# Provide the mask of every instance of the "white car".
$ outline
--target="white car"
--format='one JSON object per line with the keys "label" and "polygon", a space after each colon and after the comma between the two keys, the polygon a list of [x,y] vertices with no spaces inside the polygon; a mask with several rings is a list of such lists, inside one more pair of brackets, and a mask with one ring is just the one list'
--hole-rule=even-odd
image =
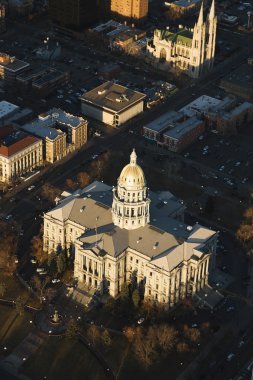
{"label": "white car", "polygon": [[234,353],[230,353],[227,357],[227,361],[230,361],[234,358],[235,354]]}
{"label": "white car", "polygon": [[30,185],[32,186],[28,187],[28,191],[30,191],[34,189],[35,187],[35,185]]}
{"label": "white car", "polygon": [[45,268],[37,268],[36,271],[38,273],[44,272],[45,270]]}
{"label": "white car", "polygon": [[101,132],[97,131],[95,132],[95,136],[100,137],[101,137]]}
{"label": "white car", "polygon": [[[33,264],[36,264],[36,260],[33,258],[29,261]],[[38,269],[39,269],[39,268],[38,267]]]}
{"label": "white car", "polygon": [[52,279],[52,282],[53,284],[61,282],[60,281],[60,279],[54,278],[56,279]]}
{"label": "white car", "polygon": [[94,160],[99,156],[96,154],[92,156],[93,161]]}
{"label": "white car", "polygon": [[143,318],[144,317],[140,318],[137,322],[139,325],[143,323],[145,319]]}

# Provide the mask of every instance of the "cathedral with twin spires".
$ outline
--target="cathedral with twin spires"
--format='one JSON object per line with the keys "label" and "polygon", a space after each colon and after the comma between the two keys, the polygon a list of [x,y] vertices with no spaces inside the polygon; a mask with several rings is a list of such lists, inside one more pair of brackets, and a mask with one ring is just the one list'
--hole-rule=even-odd
{"label": "cathedral with twin spires", "polygon": [[204,13],[203,2],[202,2],[198,19],[193,29],[179,26],[178,30],[163,29],[156,29],[154,32],[154,38],[147,46],[147,52],[160,61],[169,63],[171,67],[178,68],[183,71],[189,76],[193,78],[198,78],[203,73],[208,71],[213,67],[215,52],[216,39],[217,17],[215,14],[215,0],[212,0],[212,2],[206,21],[204,21]]}
{"label": "cathedral with twin spires", "polygon": [[209,273],[214,270],[216,253],[217,233],[198,224],[191,226],[184,224],[184,205],[168,191],[153,192],[148,190],[145,177],[142,169],[137,163],[137,156],[134,149],[130,157],[130,163],[124,167],[118,179],[117,187],[111,187],[101,182],[95,181],[85,188],[71,193],[63,193],[61,199],[55,207],[44,215],[44,249],[48,254],[62,250],[74,255],[74,276],[78,281],[79,286],[84,288],[88,291],[98,291],[102,294],[107,293],[116,298],[120,293],[123,286],[131,283],[139,289],[140,294],[146,298],[172,306],[185,297],[193,295],[200,290],[208,286]]}

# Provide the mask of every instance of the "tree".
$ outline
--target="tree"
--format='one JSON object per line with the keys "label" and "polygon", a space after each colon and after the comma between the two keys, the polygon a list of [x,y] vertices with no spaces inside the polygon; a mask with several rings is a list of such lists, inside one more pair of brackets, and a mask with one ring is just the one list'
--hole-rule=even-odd
{"label": "tree", "polygon": [[170,350],[175,346],[178,334],[174,327],[166,325],[167,324],[161,324],[163,325],[156,326],[156,332],[157,340],[158,344],[162,350],[166,351],[166,352]]}
{"label": "tree", "polygon": [[157,356],[157,352],[155,348],[155,344],[157,344],[149,337],[145,337],[143,334],[137,333],[136,338],[134,342],[134,349],[137,359],[143,364],[145,368],[147,368],[152,365],[155,360]]}
{"label": "tree", "polygon": [[58,188],[48,183],[45,183],[42,188],[41,190],[41,194],[42,198],[43,198],[51,202],[52,203],[54,203],[56,198],[61,194],[61,190]]}
{"label": "tree", "polygon": [[35,287],[37,292],[40,299],[40,302],[42,302],[44,297],[45,297],[46,292],[46,288],[47,286],[50,282],[50,278],[51,277],[47,276],[43,278],[36,275],[32,279],[32,283],[33,283]]}
{"label": "tree", "polygon": [[66,178],[66,184],[67,188],[69,188],[73,190],[76,188],[76,184],[75,183],[72,179],[68,178],[67,180]]}
{"label": "tree", "polygon": [[90,326],[89,327],[87,333],[87,337],[90,342],[91,342],[93,346],[98,342],[100,336],[100,332],[98,327],[94,324]]}
{"label": "tree", "polygon": [[23,297],[19,296],[20,297],[17,297],[15,304],[17,313],[20,315],[23,315],[24,314],[25,306],[25,301]]}
{"label": "tree", "polygon": [[103,343],[106,347],[110,347],[112,343],[112,341],[108,330],[106,329],[105,329],[102,334],[101,337]]}
{"label": "tree", "polygon": [[65,271],[66,267],[66,258],[64,253],[63,252],[56,256],[56,259],[57,271],[60,275],[61,274]]}
{"label": "tree", "polygon": [[124,284],[121,289],[120,296],[121,300],[124,301],[129,300],[129,289],[127,285],[128,284]]}
{"label": "tree", "polygon": [[71,339],[72,339],[76,338],[79,333],[80,333],[80,329],[76,321],[72,318],[68,321],[65,334],[66,338]]}
{"label": "tree", "polygon": [[0,222],[0,237],[1,235],[0,244],[0,269],[4,272],[9,275],[14,273],[16,269],[15,256],[16,256],[18,239],[17,238],[16,226],[13,223],[12,226],[9,222],[1,221]]}
{"label": "tree", "polygon": [[83,188],[87,186],[90,182],[90,177],[88,173],[86,172],[80,172],[77,176],[78,181],[80,188]]}
{"label": "tree", "polygon": [[7,289],[6,284],[2,283],[0,283],[0,297],[3,297],[5,294]]}
{"label": "tree", "polygon": [[189,328],[184,331],[184,332],[187,339],[191,342],[195,343],[199,341],[200,339],[200,335],[201,337],[200,331],[196,328]]}
{"label": "tree", "polygon": [[144,299],[144,301],[142,303],[142,313],[147,317],[145,318],[150,318],[154,315],[155,311],[154,303],[150,300],[148,299]]}
{"label": "tree", "polygon": [[126,338],[130,343],[134,341],[136,333],[135,328],[134,328],[130,326],[126,326],[123,330],[123,333]]}
{"label": "tree", "polygon": [[247,242],[251,241],[251,240],[253,236],[253,230],[252,226],[246,224],[242,224],[239,228],[236,233],[238,239],[242,241],[243,243],[247,243]]}
{"label": "tree", "polygon": [[176,348],[177,352],[184,353],[182,352],[187,352],[189,351],[189,347],[187,343],[183,342],[179,342],[178,344],[177,342]]}
{"label": "tree", "polygon": [[139,293],[137,289],[135,289],[132,294],[132,300],[135,307],[137,308],[139,304],[140,300],[140,298]]}
{"label": "tree", "polygon": [[47,259],[47,255],[46,252],[43,251],[43,242],[42,233],[41,233],[32,238],[30,247],[32,256],[35,256],[38,262],[40,262],[40,263],[46,260]]}

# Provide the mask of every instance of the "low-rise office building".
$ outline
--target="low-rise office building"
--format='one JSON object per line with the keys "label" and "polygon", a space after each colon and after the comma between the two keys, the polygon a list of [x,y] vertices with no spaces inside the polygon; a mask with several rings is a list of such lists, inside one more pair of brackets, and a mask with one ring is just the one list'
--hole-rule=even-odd
{"label": "low-rise office building", "polygon": [[135,91],[109,81],[108,81],[81,96],[82,112],[83,114],[91,117],[111,126],[117,127],[142,112],[143,112],[145,94]]}
{"label": "low-rise office building", "polygon": [[12,84],[15,80],[17,76],[18,75],[29,68],[30,64],[20,60],[13,56],[4,53],[0,53],[0,78],[1,78],[6,82],[4,83],[8,83]]}
{"label": "low-rise office building", "polygon": [[220,87],[229,93],[243,98],[249,100],[253,99],[253,67],[248,60],[248,64],[244,64],[229,73],[223,78],[221,79],[220,83]]}
{"label": "low-rise office building", "polygon": [[143,133],[144,137],[148,139],[157,143],[157,144],[175,152],[180,152],[187,146],[194,142],[205,130],[205,126],[203,120],[199,119],[195,116],[189,117],[180,112],[174,111],[170,111],[156,119],[143,127]]}
{"label": "low-rise office building", "polygon": [[60,109],[54,109],[42,114],[35,120],[20,127],[23,130],[43,139],[43,145],[44,159],[48,162],[52,163],[62,158],[68,154],[84,145],[87,141],[87,121],[81,117],[71,115]]}
{"label": "low-rise office building", "polygon": [[177,0],[173,2],[169,2],[165,1],[165,6],[171,9],[177,13],[177,14],[182,15],[188,13],[192,13],[196,12],[199,8],[201,3],[201,0]]}
{"label": "low-rise office building", "polygon": [[20,107],[16,105],[9,102],[2,100],[4,101],[0,101],[0,126],[4,126],[13,116],[17,114],[20,109]]}
{"label": "low-rise office building", "polygon": [[222,99],[218,99],[203,95],[187,105],[180,110],[183,114],[189,117],[196,116],[203,119],[207,128],[214,129],[224,134],[233,134],[237,133],[240,128],[245,126],[249,122],[253,120],[253,103],[247,102],[241,102],[235,97],[231,95],[226,97]]}
{"label": "low-rise office building", "polygon": [[0,181],[10,183],[19,179],[23,175],[30,172],[37,167],[42,165],[43,160],[42,147],[42,140],[36,137],[27,134],[21,131],[16,129],[12,126],[6,126],[1,128],[0,129]]}
{"label": "low-rise office building", "polygon": [[63,72],[50,67],[43,67],[39,68],[32,68],[17,76],[17,84],[23,91],[27,91],[27,87],[29,90],[33,90],[37,93],[42,96],[46,96],[56,90],[59,86],[63,85],[69,81],[70,76],[69,72]]}

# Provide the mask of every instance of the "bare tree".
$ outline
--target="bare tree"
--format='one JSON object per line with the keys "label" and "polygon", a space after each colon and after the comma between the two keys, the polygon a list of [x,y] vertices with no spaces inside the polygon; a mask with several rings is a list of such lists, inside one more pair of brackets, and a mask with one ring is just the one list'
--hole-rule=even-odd
{"label": "bare tree", "polygon": [[187,343],[183,342],[178,342],[176,346],[176,347],[177,352],[183,353],[184,352],[188,352],[189,350],[189,345]]}
{"label": "bare tree", "polygon": [[0,297],[3,297],[5,294],[7,289],[6,284],[1,282],[0,285]]}
{"label": "bare tree", "polygon": [[93,325],[89,326],[87,333],[87,337],[90,342],[91,342],[93,346],[98,342],[100,336],[100,332],[98,327],[96,325]]}
{"label": "bare tree", "polygon": [[43,296],[44,298],[46,293],[46,288],[47,286],[50,282],[50,277],[48,276],[44,277],[46,278],[41,278],[38,276],[34,276],[32,279],[32,281],[35,287],[40,299],[40,302],[44,301],[43,300]]}
{"label": "bare tree", "polygon": [[15,304],[17,313],[20,315],[23,315],[24,314],[25,306],[25,299],[23,297],[19,296],[20,297],[17,297]]}
{"label": "bare tree", "polygon": [[110,347],[112,343],[112,340],[108,330],[106,329],[105,329],[102,334],[101,337],[103,343],[106,347]]}
{"label": "bare tree", "polygon": [[41,234],[34,236],[31,241],[31,254],[36,257],[37,261],[42,262],[46,260],[47,259],[47,255],[43,250],[43,239]]}
{"label": "bare tree", "polygon": [[45,183],[42,188],[41,191],[41,196],[45,199],[46,199],[52,203],[54,203],[56,198],[61,194],[61,190],[58,188],[48,183]]}
{"label": "bare tree", "polygon": [[79,336],[80,330],[80,329],[76,321],[72,318],[68,321],[65,334],[66,338],[71,339],[73,339],[77,337],[78,334]]}
{"label": "bare tree", "polygon": [[136,332],[135,328],[134,328],[130,326],[126,326],[123,330],[123,333],[127,340],[131,343],[133,342],[135,338]]}
{"label": "bare tree", "polygon": [[200,331],[196,328],[188,328],[184,330],[184,334],[187,339],[191,342],[195,343],[199,341],[200,339],[200,335],[201,337]]}
{"label": "bare tree", "polygon": [[156,343],[152,340],[151,335],[154,334],[150,334],[149,338],[147,335],[146,337],[141,334],[137,334],[134,343],[134,350],[137,358],[144,366],[146,368],[150,367],[156,359],[157,355],[156,346],[155,348]]}
{"label": "bare tree", "polygon": [[87,186],[90,182],[90,177],[88,173],[86,172],[80,172],[77,177],[79,184],[80,187],[83,188]]}
{"label": "bare tree", "polygon": [[162,350],[167,351],[171,350],[175,345],[177,340],[177,336],[178,334],[175,328],[171,326],[165,325],[167,324],[161,324],[163,325],[156,326],[156,332],[157,340],[158,344]]}
{"label": "bare tree", "polygon": [[2,221],[0,221],[0,237],[1,235],[0,244],[0,269],[1,269],[7,274],[13,274],[13,273],[16,269],[15,257],[17,249],[17,243],[18,241],[15,229],[15,225]]}
{"label": "bare tree", "polygon": [[72,179],[68,178],[67,180],[66,178],[66,186],[71,189],[75,189],[76,188],[76,184],[75,183]]}

